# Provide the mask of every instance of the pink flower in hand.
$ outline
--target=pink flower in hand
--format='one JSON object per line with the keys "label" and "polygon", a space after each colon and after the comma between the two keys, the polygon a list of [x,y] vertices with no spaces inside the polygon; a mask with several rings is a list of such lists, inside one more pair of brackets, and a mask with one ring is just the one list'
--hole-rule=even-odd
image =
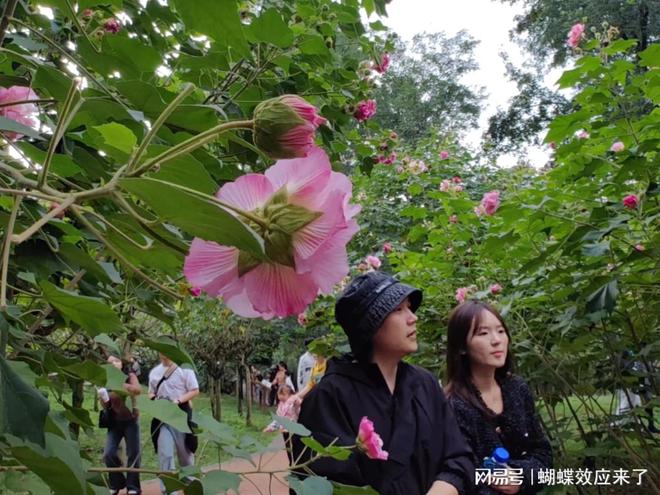
{"label": "pink flower in hand", "polygon": [[622,151],[626,148],[625,147],[624,143],[620,141],[617,141],[613,143],[610,148],[610,151],[617,153]]}
{"label": "pink flower in hand", "polygon": [[306,157],[314,146],[315,132],[319,126],[325,123],[326,119],[319,115],[316,108],[298,95],[285,95],[269,99],[256,106],[254,113],[254,143],[271,158],[297,158]]}
{"label": "pink flower in hand", "polygon": [[441,160],[445,160],[449,158],[449,152],[446,150],[441,150],[439,154]]}
{"label": "pink flower in hand", "polygon": [[[352,184],[346,176],[332,170],[328,157],[322,149],[314,147],[307,158],[280,160],[263,174],[250,173],[222,186],[216,195],[219,200],[260,217],[265,224],[252,226],[265,241],[266,260],[261,260],[232,246],[225,246],[198,238],[194,238],[184,264],[184,273],[191,286],[202,288],[211,298],[221,296],[228,307],[240,316],[269,319],[275,316],[284,317],[301,313],[320,293],[331,294],[335,285],[347,275],[349,270],[346,245],[359,229],[354,217],[361,208],[351,204]],[[283,230],[289,233],[285,237],[272,235]]]}
{"label": "pink flower in hand", "polygon": [[370,421],[367,417],[363,417],[361,420],[359,425],[358,436],[356,440],[357,447],[365,453],[369,458],[377,460],[387,460],[389,456],[388,452],[383,450],[383,442],[380,436],[376,432],[372,421]]}
{"label": "pink flower in hand", "polygon": [[467,287],[461,287],[456,290],[455,294],[455,298],[459,303],[463,303],[466,300],[469,290]]}
{"label": "pink flower in hand", "polygon": [[390,65],[391,59],[389,54],[388,53],[384,53],[379,63],[374,63],[373,68],[376,72],[381,73],[385,73],[388,69]]}
{"label": "pink flower in hand", "polygon": [[370,99],[359,102],[355,111],[353,115],[358,122],[361,122],[369,119],[376,114],[376,101],[372,99]]}
{"label": "pink flower in hand", "polygon": [[[8,119],[13,120],[28,127],[34,127],[39,123],[36,119],[30,116],[38,112],[37,106],[33,103],[19,103],[19,104],[0,107],[0,115]],[[39,99],[39,97],[31,88],[23,86],[12,86],[8,88],[0,88],[0,104],[8,104],[8,103]],[[24,137],[20,133],[5,131],[4,133],[7,138],[13,141]]]}
{"label": "pink flower in hand", "polygon": [[578,46],[583,36],[585,29],[585,25],[581,23],[577,23],[572,26],[568,34],[567,40],[567,44],[569,47],[574,48]]}
{"label": "pink flower in hand", "polygon": [[624,206],[631,209],[635,209],[637,206],[639,201],[637,196],[633,194],[632,194],[625,197],[622,202],[623,202]]}
{"label": "pink flower in hand", "polygon": [[382,248],[384,253],[384,254],[388,254],[392,252],[393,250],[391,243],[387,242],[385,243],[384,243]]}
{"label": "pink flower in hand", "polygon": [[374,269],[379,269],[382,263],[381,260],[377,257],[372,255],[368,255],[365,260],[368,266],[369,266]]}
{"label": "pink flower in hand", "polygon": [[491,294],[495,295],[500,293],[502,291],[502,287],[499,283],[495,283],[490,286],[490,290]]}
{"label": "pink flower in hand", "polygon": [[483,195],[480,205],[482,212],[490,216],[494,214],[498,209],[500,204],[499,195],[499,191],[491,191]]}

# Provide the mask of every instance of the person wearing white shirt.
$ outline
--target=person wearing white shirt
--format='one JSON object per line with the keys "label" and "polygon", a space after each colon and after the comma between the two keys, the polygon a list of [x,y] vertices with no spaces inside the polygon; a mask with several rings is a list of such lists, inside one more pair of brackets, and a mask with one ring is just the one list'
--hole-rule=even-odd
{"label": "person wearing white shirt", "polygon": [[[297,388],[298,392],[305,390],[310,379],[312,370],[315,364],[315,357],[307,350],[299,359],[297,370]],[[307,338],[304,343],[306,349],[313,339]]]}
{"label": "person wearing white shirt", "polygon": [[[160,358],[161,363],[151,370],[149,377],[149,397],[153,400],[168,400],[178,405],[182,409],[187,411],[191,408],[190,401],[199,394],[199,388],[196,376],[193,370],[180,368],[166,356],[161,353]],[[194,454],[186,444],[186,434],[168,424],[156,422],[156,426],[152,428],[152,434],[156,442],[160,471],[171,471],[175,470],[174,456],[176,452],[181,467],[194,465]],[[167,493],[164,485],[161,480],[161,489],[163,494]]]}

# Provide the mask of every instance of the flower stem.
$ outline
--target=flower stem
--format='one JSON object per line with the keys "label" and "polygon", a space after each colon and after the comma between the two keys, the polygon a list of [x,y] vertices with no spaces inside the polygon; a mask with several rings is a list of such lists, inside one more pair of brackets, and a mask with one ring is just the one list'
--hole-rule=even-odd
{"label": "flower stem", "polygon": [[20,244],[28,239],[42,227],[52,219],[67,209],[74,202],[75,198],[70,195],[65,201],[54,208],[23,232],[20,234],[13,234],[11,237],[11,241],[16,244]]}
{"label": "flower stem", "polygon": [[11,245],[11,239],[19,209],[22,201],[22,196],[14,197],[14,204],[6,227],[5,238],[3,243],[2,258],[2,263],[0,275],[0,311],[5,311],[7,308],[7,302],[6,298],[7,284],[8,268]]}

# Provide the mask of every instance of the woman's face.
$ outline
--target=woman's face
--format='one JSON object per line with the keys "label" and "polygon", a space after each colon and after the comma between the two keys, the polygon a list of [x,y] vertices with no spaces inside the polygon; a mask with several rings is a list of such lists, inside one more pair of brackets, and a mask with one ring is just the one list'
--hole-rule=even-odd
{"label": "woman's face", "polygon": [[116,368],[121,370],[122,366],[122,360],[115,356],[110,356],[107,358],[107,362]]}
{"label": "woman's face", "polygon": [[416,332],[416,322],[418,319],[411,309],[410,301],[407,297],[395,310],[388,315],[381,326],[373,337],[373,342],[374,354],[397,354],[402,357],[416,351],[418,347]]}
{"label": "woman's face", "polygon": [[503,326],[496,316],[489,311],[483,310],[478,326],[475,324],[468,334],[466,344],[468,356],[472,365],[477,365],[483,367],[490,367],[499,368],[504,366],[506,360],[509,338]]}

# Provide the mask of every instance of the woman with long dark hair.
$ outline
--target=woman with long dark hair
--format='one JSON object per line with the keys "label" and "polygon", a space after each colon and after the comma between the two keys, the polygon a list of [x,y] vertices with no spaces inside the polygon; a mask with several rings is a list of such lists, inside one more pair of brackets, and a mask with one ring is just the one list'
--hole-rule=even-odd
{"label": "woman with long dark hair", "polygon": [[477,465],[491,456],[496,448],[503,447],[509,452],[510,458],[506,464],[510,469],[504,484],[498,484],[491,479],[477,484],[477,493],[482,494],[504,493],[509,495],[534,493],[544,487],[539,482],[538,470],[549,469],[552,464],[552,453],[550,444],[542,428],[535,408],[533,395],[523,379],[514,374],[514,359],[510,349],[510,333],[502,317],[492,306],[480,301],[468,301],[455,308],[450,317],[448,327],[447,362],[447,383],[445,390],[454,411],[462,432],[477,457]]}

